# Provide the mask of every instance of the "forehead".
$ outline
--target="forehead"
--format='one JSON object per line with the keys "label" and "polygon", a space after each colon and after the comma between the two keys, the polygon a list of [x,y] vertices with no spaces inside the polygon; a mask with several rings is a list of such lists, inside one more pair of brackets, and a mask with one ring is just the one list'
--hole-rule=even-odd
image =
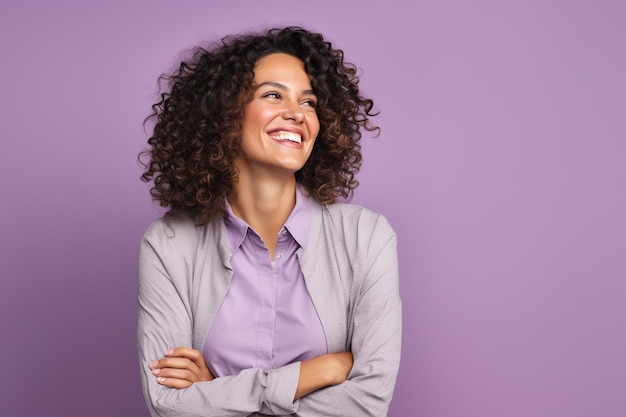
{"label": "forehead", "polygon": [[299,59],[290,55],[282,53],[275,53],[263,57],[258,60],[254,69],[254,80],[256,84],[269,81],[280,81],[305,84],[310,87],[310,78],[305,70],[304,63]]}

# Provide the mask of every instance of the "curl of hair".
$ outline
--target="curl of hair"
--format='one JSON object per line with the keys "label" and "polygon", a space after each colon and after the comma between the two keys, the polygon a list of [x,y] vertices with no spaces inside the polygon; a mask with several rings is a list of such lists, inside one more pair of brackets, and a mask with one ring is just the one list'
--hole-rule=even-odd
{"label": "curl of hair", "polygon": [[144,182],[155,181],[150,191],[152,198],[168,209],[168,216],[192,216],[198,225],[203,225],[225,213],[225,199],[232,191],[237,179],[236,160],[242,153],[240,143],[241,121],[253,88],[254,68],[259,59],[273,53],[286,53],[303,61],[318,101],[316,109],[320,124],[320,130],[310,157],[302,169],[296,172],[296,179],[320,204],[333,204],[338,197],[349,198],[358,184],[355,178],[361,164],[360,142],[361,128],[377,132],[379,128],[371,124],[373,101],[360,94],[356,67],[344,61],[343,50],[336,49],[319,34],[297,27],[272,29],[263,34],[247,34],[226,37],[211,48],[195,48],[189,60],[183,61],[174,73],[161,75],[159,83],[165,82],[168,89],[152,107],[153,112],[146,120],[156,119],[152,135],[148,141],[149,148],[140,153],[139,161],[145,170],[141,177]]}

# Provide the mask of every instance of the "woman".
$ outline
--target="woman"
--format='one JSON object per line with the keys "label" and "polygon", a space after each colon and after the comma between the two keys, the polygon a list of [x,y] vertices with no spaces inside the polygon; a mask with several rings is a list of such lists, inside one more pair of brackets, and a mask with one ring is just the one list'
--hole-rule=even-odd
{"label": "woman", "polygon": [[377,130],[370,124],[373,102],[360,94],[355,68],[343,62],[343,54],[319,35],[294,26],[265,33],[228,37],[210,50],[200,49],[172,75],[164,76],[170,88],[153,107],[156,121],[145,156],[150,157],[141,179],[154,182],[151,195],[170,211],[150,226],[141,242],[139,258],[138,343],[144,394],[152,416],[230,416],[269,415],[323,416],[385,416],[392,394],[400,358],[401,320],[395,234],[384,217],[357,206],[335,203],[336,197],[348,197],[357,184],[354,177],[360,165],[360,129]]}

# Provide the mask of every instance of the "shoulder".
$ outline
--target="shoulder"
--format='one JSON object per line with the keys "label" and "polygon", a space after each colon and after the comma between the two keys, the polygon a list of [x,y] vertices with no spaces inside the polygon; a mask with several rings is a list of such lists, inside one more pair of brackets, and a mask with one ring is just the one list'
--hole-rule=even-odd
{"label": "shoulder", "polygon": [[171,254],[179,254],[194,251],[200,246],[206,246],[213,247],[217,246],[222,234],[220,227],[221,219],[217,219],[205,226],[197,226],[193,219],[180,217],[175,218],[164,216],[151,223],[143,235],[141,242],[141,246],[149,246],[158,251],[165,251]]}
{"label": "shoulder", "polygon": [[171,218],[164,216],[157,219],[150,224],[143,235],[142,241],[145,241],[153,243],[160,243],[164,244],[173,241],[185,241],[192,237],[195,237],[197,232],[197,228],[194,223],[190,218]]}
{"label": "shoulder", "polygon": [[361,263],[366,264],[377,258],[380,253],[396,246],[396,233],[384,216],[369,209],[354,204],[336,203],[327,206],[316,205],[313,218],[309,240],[313,247],[328,247],[336,258],[341,258],[350,264]]}
{"label": "shoulder", "polygon": [[383,215],[361,206],[352,204],[342,203],[337,203],[320,207],[321,216],[325,222],[341,229],[344,233],[362,235],[364,234],[370,239],[374,236],[378,238],[390,238],[395,236],[395,233],[388,221]]}

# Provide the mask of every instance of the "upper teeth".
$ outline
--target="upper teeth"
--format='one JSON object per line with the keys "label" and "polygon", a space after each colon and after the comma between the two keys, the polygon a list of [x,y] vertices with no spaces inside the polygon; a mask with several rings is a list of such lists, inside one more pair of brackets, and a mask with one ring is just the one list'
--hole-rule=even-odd
{"label": "upper teeth", "polygon": [[278,140],[287,140],[292,141],[297,143],[301,143],[301,135],[291,132],[279,132],[271,135],[272,138]]}

